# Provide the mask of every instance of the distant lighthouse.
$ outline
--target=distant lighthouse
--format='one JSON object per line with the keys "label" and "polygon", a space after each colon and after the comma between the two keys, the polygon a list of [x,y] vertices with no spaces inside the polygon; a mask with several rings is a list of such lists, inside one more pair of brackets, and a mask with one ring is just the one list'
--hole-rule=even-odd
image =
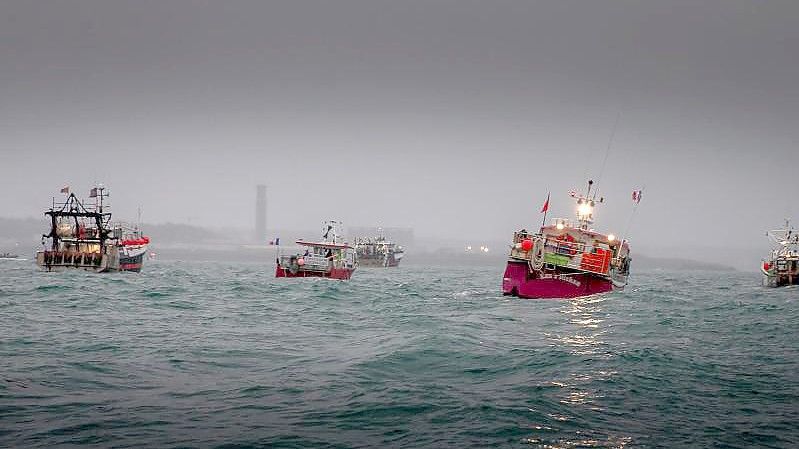
{"label": "distant lighthouse", "polygon": [[260,243],[267,241],[267,206],[266,185],[256,185],[255,228],[255,242]]}

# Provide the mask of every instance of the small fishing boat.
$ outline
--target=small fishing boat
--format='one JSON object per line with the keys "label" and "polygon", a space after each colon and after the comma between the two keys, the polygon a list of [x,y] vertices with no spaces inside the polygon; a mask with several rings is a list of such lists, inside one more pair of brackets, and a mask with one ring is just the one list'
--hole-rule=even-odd
{"label": "small fishing boat", "polygon": [[0,253],[0,260],[15,260],[19,258],[19,255],[14,253],[4,252],[5,253]]}
{"label": "small fishing boat", "polygon": [[145,255],[146,255],[150,241],[149,237],[143,235],[142,231],[135,227],[131,228],[126,226],[120,225],[122,232],[122,236],[120,242],[120,271],[127,271],[140,272],[142,268]]}
{"label": "small fishing boat", "polygon": [[799,234],[791,226],[789,220],[786,220],[785,228],[781,229],[768,231],[767,236],[774,242],[775,246],[772,251],[770,258],[762,260],[761,270],[763,277],[763,286],[775,287],[799,284]]}
{"label": "small fishing boat", "polygon": [[[618,239],[612,234],[604,234],[589,228],[593,221],[594,208],[605,199],[590,195],[593,181],[589,181],[586,196],[571,191],[570,196],[576,199],[577,222],[556,217],[550,226],[542,225],[539,232],[533,233],[523,229],[515,233],[502,283],[503,294],[526,298],[572,298],[607,292],[617,289],[623,289],[627,282],[631,260],[627,241]],[[549,197],[542,210],[545,214],[549,207]],[[632,196],[636,202],[636,191]],[[638,199],[641,191],[637,191]]]}
{"label": "small fishing boat", "polygon": [[359,267],[397,267],[404,255],[404,251],[402,247],[386,239],[382,232],[380,228],[376,237],[356,238],[354,246],[357,256]]}
{"label": "small fishing boat", "polygon": [[276,262],[276,277],[319,277],[345,280],[350,279],[357,266],[357,257],[353,247],[340,239],[340,222],[330,221],[325,223],[322,234],[322,240],[315,242],[297,239],[296,244],[305,250],[301,253],[285,255],[279,252]]}

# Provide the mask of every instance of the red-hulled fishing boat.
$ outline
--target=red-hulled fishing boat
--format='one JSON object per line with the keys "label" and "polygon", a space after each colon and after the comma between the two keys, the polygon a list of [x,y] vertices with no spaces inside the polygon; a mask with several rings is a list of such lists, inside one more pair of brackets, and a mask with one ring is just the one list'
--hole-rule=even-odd
{"label": "red-hulled fishing boat", "polygon": [[[515,233],[502,284],[503,294],[527,298],[571,298],[607,292],[616,289],[623,289],[627,282],[631,260],[627,241],[618,239],[612,234],[604,234],[589,228],[593,221],[593,210],[597,204],[603,202],[603,198],[596,200],[596,192],[591,197],[591,188],[594,181],[589,181],[588,190],[585,196],[572,192],[571,196],[577,201],[577,223],[564,219],[555,219],[551,225],[541,227],[539,233],[531,233],[523,229]],[[633,194],[633,201],[640,201],[640,190]],[[544,210],[548,209],[548,198]]]}
{"label": "red-hulled fishing boat", "polygon": [[287,255],[279,254],[277,260],[276,277],[319,277],[345,280],[350,279],[357,266],[357,262],[354,248],[345,242],[340,242],[339,235],[340,222],[330,221],[325,224],[322,241],[316,242],[297,240],[296,244],[303,248],[305,252]]}
{"label": "red-hulled fishing boat", "polygon": [[120,271],[127,271],[140,272],[143,265],[144,257],[147,252],[150,241],[149,237],[143,235],[141,231],[137,228],[130,229],[126,227],[122,229],[122,238],[120,242]]}

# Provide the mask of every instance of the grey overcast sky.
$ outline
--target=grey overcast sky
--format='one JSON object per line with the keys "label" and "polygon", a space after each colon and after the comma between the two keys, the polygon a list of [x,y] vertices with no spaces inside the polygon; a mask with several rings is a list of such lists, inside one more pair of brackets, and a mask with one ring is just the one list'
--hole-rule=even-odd
{"label": "grey overcast sky", "polygon": [[608,204],[597,212],[597,228],[620,233],[630,215],[632,188],[646,187],[631,235],[634,244],[673,246],[683,242],[722,246],[764,240],[763,233],[789,215],[798,219],[799,115],[799,1],[690,0],[634,1],[371,0],[357,1],[1,1],[0,6],[0,183],[5,216],[39,216],[63,184],[86,194],[96,180],[109,185],[116,214],[130,219],[141,204],[146,222],[188,222],[209,226],[252,226],[256,183],[269,185],[269,227],[316,229],[324,218],[337,217],[352,225],[413,226],[419,235],[506,240],[515,228],[536,226],[546,192],[552,191],[552,215],[572,215],[572,204],[565,193],[599,174],[616,115],[621,117],[600,186]]}

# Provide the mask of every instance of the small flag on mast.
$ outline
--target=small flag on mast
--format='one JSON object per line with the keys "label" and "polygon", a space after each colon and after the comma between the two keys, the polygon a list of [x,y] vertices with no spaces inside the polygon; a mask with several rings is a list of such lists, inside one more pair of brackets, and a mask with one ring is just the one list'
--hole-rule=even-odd
{"label": "small flag on mast", "polygon": [[91,189],[89,197],[92,198],[96,198],[98,195],[98,190],[96,187]]}
{"label": "small flag on mast", "polygon": [[552,192],[548,192],[547,198],[541,209],[540,213],[544,213],[548,211],[549,207],[550,197],[550,193]]}
{"label": "small flag on mast", "polygon": [[636,204],[640,203],[642,194],[642,190],[634,190],[632,193],[632,199]]}
{"label": "small flag on mast", "polygon": [[68,186],[64,186],[60,191],[60,193],[69,194],[69,186],[67,185]]}

